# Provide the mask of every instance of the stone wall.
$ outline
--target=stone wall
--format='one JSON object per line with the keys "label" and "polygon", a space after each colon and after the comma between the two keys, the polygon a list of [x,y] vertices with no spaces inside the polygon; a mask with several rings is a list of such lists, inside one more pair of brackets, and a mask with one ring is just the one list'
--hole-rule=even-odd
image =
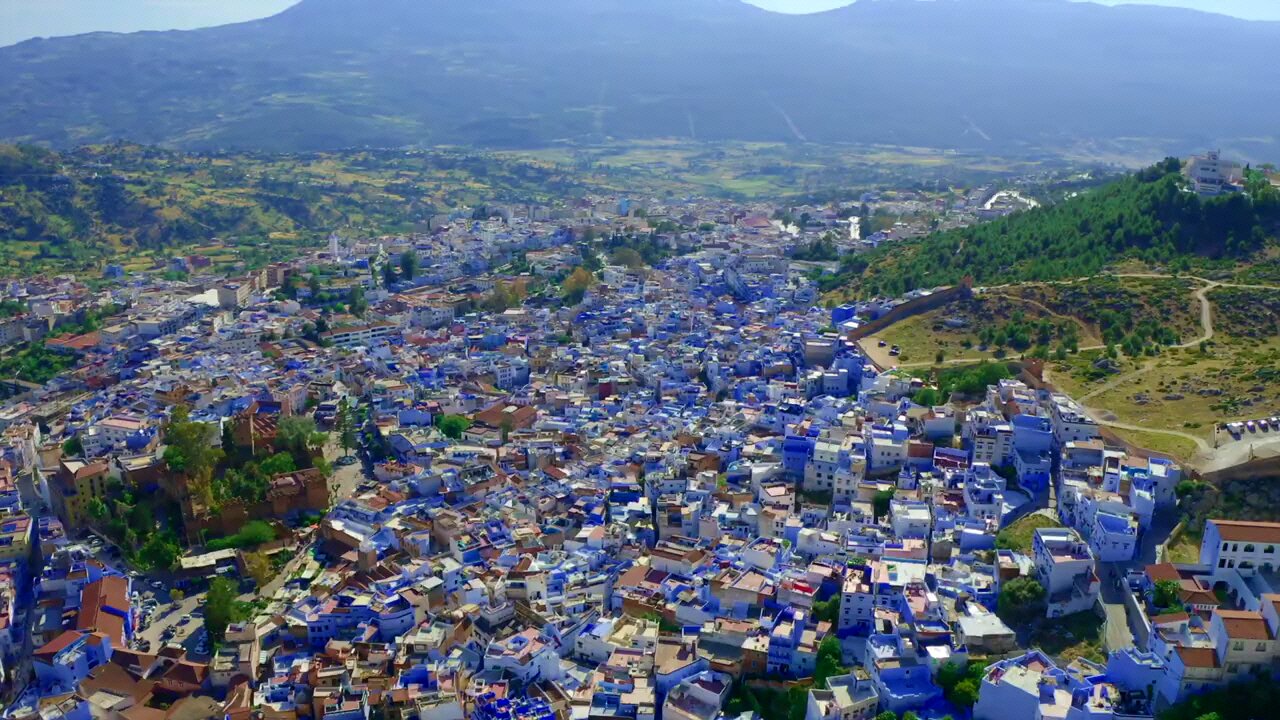
{"label": "stone wall", "polygon": [[884,315],[872,321],[865,323],[855,330],[850,332],[847,337],[855,341],[874,334],[906,318],[932,310],[970,296],[972,291],[972,280],[968,278],[959,285],[941,290],[924,297],[914,299],[898,306]]}

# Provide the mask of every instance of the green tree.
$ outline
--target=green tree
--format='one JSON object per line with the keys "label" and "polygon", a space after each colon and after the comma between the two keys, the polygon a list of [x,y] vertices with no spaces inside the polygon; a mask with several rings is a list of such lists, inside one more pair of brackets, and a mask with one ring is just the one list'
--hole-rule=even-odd
{"label": "green tree", "polygon": [[91,497],[87,505],[87,509],[90,516],[99,519],[106,517],[108,509],[105,503],[100,499],[96,497]]}
{"label": "green tree", "polygon": [[185,407],[179,405],[173,411],[165,428],[164,439],[167,447],[162,457],[170,471],[183,474],[187,477],[189,491],[197,502],[211,508],[216,505],[212,480],[214,470],[225,456],[220,445],[211,445],[210,441],[216,431],[211,424],[189,421],[189,414]]}
{"label": "green tree", "polygon": [[935,679],[937,684],[944,692],[944,694],[948,694],[954,689],[957,684],[967,676],[967,663],[963,663],[951,661],[939,667]]}
{"label": "green tree", "polygon": [[261,471],[265,476],[270,477],[280,474],[293,472],[298,468],[292,454],[288,452],[280,452],[263,459],[259,465]]}
{"label": "green tree", "polygon": [[934,407],[943,404],[944,399],[939,391],[935,388],[930,388],[926,387],[916,392],[912,397],[912,402],[923,407]]}
{"label": "green tree", "polygon": [[1038,613],[1043,607],[1043,602],[1045,598],[1045,589],[1036,579],[1028,577],[1017,577],[1003,584],[998,599],[998,614],[1008,622],[1026,620]]}
{"label": "green tree", "polygon": [[64,442],[62,447],[64,455],[75,457],[83,455],[84,451],[81,438],[77,435],[68,439]]}
{"label": "green tree", "polygon": [[174,567],[181,554],[181,549],[175,537],[170,533],[153,533],[138,551],[138,560],[147,567],[158,570],[168,570]]}
{"label": "green tree", "polygon": [[836,594],[830,599],[826,601],[815,601],[813,608],[813,618],[818,621],[823,621],[831,623],[834,625],[838,623],[840,607],[840,595]]}
{"label": "green tree", "polygon": [[574,270],[562,284],[562,292],[565,302],[571,305],[575,305],[581,302],[587,290],[596,284],[596,277],[582,266]]}
{"label": "green tree", "polygon": [[140,536],[146,537],[151,535],[155,528],[155,520],[150,505],[146,502],[137,502],[129,512],[128,521],[129,527],[135,531]]}
{"label": "green tree", "polygon": [[411,280],[415,277],[418,267],[419,261],[416,252],[411,249],[403,252],[400,258],[400,267],[403,277],[407,280]]}
{"label": "green tree", "polygon": [[351,408],[344,402],[340,410],[338,419],[339,435],[339,442],[344,451],[344,455],[350,455],[351,450],[357,446],[358,440],[355,427],[354,415]]}
{"label": "green tree", "polygon": [[235,585],[229,580],[218,576],[211,582],[209,591],[206,596],[204,626],[212,640],[220,643],[224,641],[226,629],[231,622],[235,621],[236,602],[237,594]]}
{"label": "green tree", "polygon": [[325,437],[322,433],[318,433],[314,419],[309,417],[295,416],[281,418],[277,424],[277,431],[275,441],[275,446],[278,450],[288,452],[293,455],[296,467],[304,467],[310,458],[312,449],[323,445]]}
{"label": "green tree", "polygon": [[260,588],[266,585],[276,574],[270,559],[265,553],[257,552],[252,552],[244,554],[244,561],[246,572]]}
{"label": "green tree", "polygon": [[898,715],[894,712],[889,710],[885,710],[880,713],[876,716],[876,720],[898,720]]}
{"label": "green tree", "polygon": [[187,409],[179,405],[173,411],[165,429],[166,452],[163,457],[170,470],[195,475],[212,470],[223,457],[222,448],[210,446],[210,442],[214,429],[210,424],[190,421]]}
{"label": "green tree", "polygon": [[949,662],[939,668],[936,678],[937,685],[942,689],[947,700],[960,707],[971,708],[976,699],[976,692],[975,688],[979,688],[986,671],[986,666],[976,663],[967,663]]}
{"label": "green tree", "polygon": [[459,415],[442,415],[436,421],[436,426],[443,434],[455,440],[461,439],[462,435],[471,425],[471,421],[466,417]]}
{"label": "green tree", "polygon": [[356,284],[351,287],[348,293],[348,304],[350,312],[358,317],[363,317],[368,309],[368,303],[365,297],[363,286]]}
{"label": "green tree", "polygon": [[971,709],[976,703],[979,697],[980,683],[972,678],[967,678],[957,683],[952,693],[951,702],[958,707],[966,709]]}
{"label": "green tree", "polygon": [[824,688],[827,678],[845,674],[849,671],[843,664],[841,646],[839,641],[833,634],[829,634],[819,645],[814,674],[814,686]]}
{"label": "green tree", "polygon": [[874,517],[877,519],[887,516],[890,509],[891,502],[895,496],[895,489],[890,489],[878,491],[873,498],[873,505]]}
{"label": "green tree", "polygon": [[334,473],[332,466],[328,460],[322,456],[318,455],[312,458],[312,466],[316,469],[326,478],[332,477]]}
{"label": "green tree", "polygon": [[1160,580],[1155,583],[1153,594],[1153,600],[1155,605],[1160,608],[1172,609],[1181,607],[1181,588],[1179,582],[1172,580]]}
{"label": "green tree", "polygon": [[624,266],[634,270],[643,267],[645,264],[643,257],[635,249],[628,247],[623,247],[616,250],[612,253],[611,259],[614,264]]}

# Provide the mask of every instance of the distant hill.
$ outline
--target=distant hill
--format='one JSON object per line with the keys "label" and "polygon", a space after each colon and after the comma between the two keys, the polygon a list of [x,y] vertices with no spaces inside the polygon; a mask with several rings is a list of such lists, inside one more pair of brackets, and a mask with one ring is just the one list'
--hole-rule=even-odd
{"label": "distant hill", "polygon": [[510,147],[657,137],[875,143],[1002,150],[1147,138],[1169,152],[1226,144],[1262,155],[1275,151],[1280,94],[1274,51],[1280,44],[1280,23],[1249,22],[1191,11],[1143,6],[1106,7],[1063,0],[876,0],[817,15],[781,15],[728,0],[305,0],[274,18],[196,31],[90,35],[20,43],[0,51],[0,138],[65,147],[120,139],[192,149],[226,148],[309,150],[345,147],[459,144]]}
{"label": "distant hill", "polygon": [[104,261],[132,263],[149,251],[162,256],[176,248],[220,240],[250,248],[259,265],[285,256],[291,243],[306,244],[339,228],[365,233],[395,233],[422,227],[434,214],[462,206],[571,197],[601,187],[590,173],[571,175],[556,166],[472,153],[377,151],[296,155],[236,154],[196,155],[136,145],[115,144],[60,153],[29,146],[0,146],[0,276],[93,267]]}
{"label": "distant hill", "polygon": [[1017,213],[991,222],[934,234],[918,240],[886,244],[869,253],[844,256],[841,275],[824,281],[827,288],[850,287],[857,295],[897,295],[913,289],[956,284],[971,276],[978,286],[1093,276],[1124,258],[1177,268],[1208,260],[1247,261],[1275,239],[1280,216],[1280,193],[1258,173],[1250,172],[1250,191],[1206,199],[1183,190],[1179,160],[1172,158],[1140,172],[1050,206]]}

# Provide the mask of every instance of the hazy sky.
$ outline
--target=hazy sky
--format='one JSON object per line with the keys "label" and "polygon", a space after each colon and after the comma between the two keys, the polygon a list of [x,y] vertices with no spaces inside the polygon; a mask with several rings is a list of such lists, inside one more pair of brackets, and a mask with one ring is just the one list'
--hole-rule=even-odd
{"label": "hazy sky", "polygon": [[[67,35],[101,30],[127,31],[201,27],[253,19],[270,15],[292,4],[297,0],[0,0],[0,46],[37,36]],[[1157,4],[1187,7],[1230,14],[1251,19],[1280,20],[1280,0],[1095,0],[1107,4],[1140,1]],[[848,0],[747,0],[772,10],[794,12],[811,12],[849,4]]]}

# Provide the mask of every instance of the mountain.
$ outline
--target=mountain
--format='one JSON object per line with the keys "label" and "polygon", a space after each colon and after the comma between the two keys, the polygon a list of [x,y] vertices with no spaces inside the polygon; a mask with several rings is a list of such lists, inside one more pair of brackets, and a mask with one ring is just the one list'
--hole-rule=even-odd
{"label": "mountain", "polygon": [[1221,145],[1274,150],[1280,91],[1273,51],[1280,43],[1280,23],[1250,22],[1192,11],[1144,6],[1105,7],[1062,0],[869,0],[818,15],[783,15],[729,0],[304,0],[281,14],[258,21],[193,31],[98,34],[28,41],[0,50],[0,139],[65,146],[120,139],[192,149],[312,150],[339,147],[462,144],[498,147],[540,146],[559,141],[678,137],[703,139],[878,143],[1005,150],[1143,137],[1170,151]]}

